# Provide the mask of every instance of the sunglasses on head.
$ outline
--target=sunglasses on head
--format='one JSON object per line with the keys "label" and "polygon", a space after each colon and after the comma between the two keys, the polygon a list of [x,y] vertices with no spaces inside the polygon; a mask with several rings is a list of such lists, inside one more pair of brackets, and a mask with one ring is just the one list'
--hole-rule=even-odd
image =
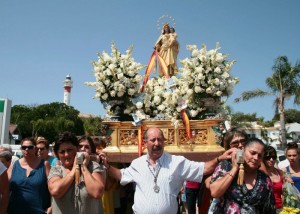
{"label": "sunglasses on head", "polygon": [[29,150],[33,149],[35,147],[32,145],[28,146],[21,146],[21,149],[24,150],[28,149]]}
{"label": "sunglasses on head", "polygon": [[239,139],[234,141],[233,141],[229,144],[232,145],[238,145],[240,142],[243,146],[246,142],[246,139]]}
{"label": "sunglasses on head", "polygon": [[274,160],[278,159],[277,158],[277,156],[265,156],[264,159],[266,160],[270,160],[272,158]]}

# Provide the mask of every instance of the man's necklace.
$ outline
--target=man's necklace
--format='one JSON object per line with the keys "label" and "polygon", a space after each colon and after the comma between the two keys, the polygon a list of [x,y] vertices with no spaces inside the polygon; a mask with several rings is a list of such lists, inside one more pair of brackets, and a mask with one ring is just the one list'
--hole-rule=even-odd
{"label": "man's necklace", "polygon": [[161,168],[160,164],[158,162],[158,167],[156,167],[155,173],[153,172],[150,166],[151,165],[149,161],[148,163],[148,167],[151,173],[154,177],[154,185],[153,189],[155,193],[159,193],[160,189],[160,188],[157,184],[157,178]]}

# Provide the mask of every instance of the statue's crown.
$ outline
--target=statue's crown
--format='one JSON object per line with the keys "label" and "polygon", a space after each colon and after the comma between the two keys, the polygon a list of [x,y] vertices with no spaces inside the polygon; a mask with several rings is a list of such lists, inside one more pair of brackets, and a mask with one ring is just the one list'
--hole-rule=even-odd
{"label": "statue's crown", "polygon": [[169,26],[169,23],[165,22],[164,24],[163,22],[163,27]]}

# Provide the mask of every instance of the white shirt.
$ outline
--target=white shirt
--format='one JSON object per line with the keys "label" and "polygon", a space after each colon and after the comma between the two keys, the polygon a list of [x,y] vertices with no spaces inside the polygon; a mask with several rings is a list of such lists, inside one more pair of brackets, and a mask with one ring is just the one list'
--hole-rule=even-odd
{"label": "white shirt", "polygon": [[164,153],[155,164],[161,166],[157,178],[157,184],[160,189],[159,193],[155,193],[153,188],[155,185],[154,180],[154,176],[150,171],[149,166],[153,170],[153,168],[148,161],[148,155],[144,155],[132,161],[131,165],[127,168],[121,170],[122,177],[120,182],[122,186],[132,182],[136,183],[133,209],[134,213],[141,214],[176,214],[178,208],[177,197],[181,187],[185,180],[200,182],[202,181],[204,169],[204,163],[191,161],[182,156],[177,156]]}
{"label": "white shirt", "polygon": [[0,175],[7,169],[3,163],[1,161],[0,164]]}

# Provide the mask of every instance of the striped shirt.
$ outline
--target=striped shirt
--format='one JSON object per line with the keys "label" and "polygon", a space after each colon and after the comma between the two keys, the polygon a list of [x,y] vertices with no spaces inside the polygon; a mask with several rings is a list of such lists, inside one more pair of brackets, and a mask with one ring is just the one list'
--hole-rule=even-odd
{"label": "striped shirt", "polygon": [[[191,161],[182,156],[177,156],[164,153],[156,162],[156,167],[161,166],[157,178],[157,184],[160,189],[159,193],[155,193],[153,187],[155,186],[154,177],[155,171],[148,161],[148,155],[144,155],[132,161],[131,165],[127,168],[121,170],[122,177],[120,182],[122,186],[132,182],[136,183],[133,209],[134,213],[141,214],[173,214],[177,213],[178,206],[177,199],[178,194],[185,180],[200,182],[202,181],[204,169],[204,163]],[[151,168],[152,172],[148,169]]]}

